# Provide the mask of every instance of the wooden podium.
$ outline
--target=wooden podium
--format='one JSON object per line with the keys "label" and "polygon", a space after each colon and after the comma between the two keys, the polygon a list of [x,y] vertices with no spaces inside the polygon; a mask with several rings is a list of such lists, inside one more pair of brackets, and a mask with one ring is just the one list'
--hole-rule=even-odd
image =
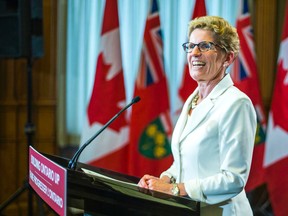
{"label": "wooden podium", "polygon": [[77,170],[66,169],[68,165],[69,160],[61,157],[45,154],[42,155],[67,170],[66,203],[67,207],[71,207],[82,210],[91,215],[174,215],[200,215],[200,203],[197,202],[185,197],[179,197],[166,194],[137,187],[139,179],[135,177],[126,175],[81,163],[77,163]]}

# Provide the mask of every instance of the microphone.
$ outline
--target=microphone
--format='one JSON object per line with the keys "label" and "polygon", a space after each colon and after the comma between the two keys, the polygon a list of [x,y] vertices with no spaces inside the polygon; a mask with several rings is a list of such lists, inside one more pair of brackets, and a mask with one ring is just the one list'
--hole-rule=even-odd
{"label": "microphone", "polygon": [[77,150],[77,151],[74,155],[72,159],[70,160],[68,164],[68,168],[71,169],[75,170],[77,165],[77,160],[78,162],[79,157],[82,152],[97,136],[112,123],[115,119],[119,117],[122,112],[123,112],[131,106],[136,103],[140,101],[140,97],[139,96],[135,96],[137,97],[133,98],[131,102],[123,108],[111,119],[94,135],[88,140],[85,142],[81,148]]}

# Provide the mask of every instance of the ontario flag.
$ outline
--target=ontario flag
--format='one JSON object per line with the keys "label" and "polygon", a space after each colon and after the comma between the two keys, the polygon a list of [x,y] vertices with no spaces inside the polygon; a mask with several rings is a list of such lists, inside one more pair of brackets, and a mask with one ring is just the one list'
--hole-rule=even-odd
{"label": "ontario flag", "polygon": [[134,95],[140,96],[141,102],[132,108],[131,114],[130,131],[129,168],[129,174],[140,177],[145,174],[149,174],[157,176],[171,165],[172,161],[172,157],[170,143],[170,139],[172,131],[172,124],[170,116],[170,109],[167,84],[164,68],[163,57],[162,32],[161,33],[160,22],[157,0],[150,1],[149,13],[147,17],[144,33],[144,38],[139,68],[135,83]]}
{"label": "ontario flag", "polygon": [[288,1],[286,7],[285,17],[278,59],[276,79],[270,112],[269,113],[269,119],[268,123],[264,165],[266,169],[266,179],[268,187],[268,191],[273,210],[275,216],[288,216],[288,207],[287,203],[288,199]]}
{"label": "ontario flag", "polygon": [[[125,100],[126,102],[123,74],[121,54],[118,15],[117,0],[106,0],[101,36],[101,46],[97,61],[94,84],[90,100],[88,105],[86,118],[81,139],[81,146],[91,137],[125,106]],[[113,170],[118,172],[127,173],[127,152],[129,129],[125,115],[122,114],[93,141],[89,145],[83,152],[79,160],[88,164]]]}
{"label": "ontario flag", "polygon": [[239,37],[241,49],[239,55],[232,66],[231,71],[231,75],[236,87],[248,95],[252,102],[256,111],[257,115],[257,128],[251,168],[249,178],[245,188],[248,192],[264,183],[265,177],[264,179],[265,174],[263,166],[263,161],[265,141],[266,120],[260,92],[257,67],[255,54],[253,34],[253,30],[251,25],[250,16],[248,8],[248,0],[243,0],[240,6],[241,12],[236,21],[236,26]]}
{"label": "ontario flag", "polygon": [[[183,72],[182,81],[179,88],[178,93],[181,103],[180,107],[178,108],[177,109],[176,114],[178,115],[180,111],[178,110],[181,108],[188,97],[194,90],[197,86],[197,82],[192,79],[189,72],[189,68],[187,63],[187,59],[186,59]],[[205,0],[196,0],[195,2],[193,14],[191,19],[195,19],[197,17],[205,16],[206,14],[206,9]]]}

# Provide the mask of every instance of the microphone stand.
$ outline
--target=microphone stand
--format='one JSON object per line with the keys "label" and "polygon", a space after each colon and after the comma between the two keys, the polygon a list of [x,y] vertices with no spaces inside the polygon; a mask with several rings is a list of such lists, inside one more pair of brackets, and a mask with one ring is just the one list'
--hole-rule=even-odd
{"label": "microphone stand", "polygon": [[74,170],[76,169],[77,163],[81,153],[97,136],[103,132],[103,130],[107,128],[114,120],[120,116],[122,112],[123,112],[128,108],[135,103],[139,102],[140,101],[140,97],[138,96],[134,98],[133,98],[131,102],[122,109],[111,119],[95,134],[83,144],[81,148],[77,151],[69,162],[68,164],[68,168]]}
{"label": "microphone stand", "polygon": [[[35,132],[35,126],[32,121],[32,105],[33,94],[32,72],[33,64],[32,41],[32,10],[31,12],[32,3],[29,1],[27,1],[26,9],[28,14],[26,14],[29,18],[26,24],[28,35],[26,43],[27,43],[27,53],[22,57],[26,57],[27,63],[26,67],[27,75],[27,108],[26,106],[27,112],[27,121],[25,125],[24,129],[27,139],[27,176],[23,182],[23,185],[19,188],[5,201],[0,205],[0,215],[5,208],[11,203],[15,200],[26,190],[28,190],[28,215],[33,216],[34,212],[33,207],[33,195],[34,193],[32,189],[29,184],[29,146],[33,146],[33,136]],[[44,215],[43,210],[41,205],[38,209],[40,211],[40,215]],[[37,202],[40,206],[42,202],[38,196],[37,198]]]}
{"label": "microphone stand", "polygon": [[[27,60],[27,64],[26,68],[27,72],[27,121],[25,125],[24,131],[27,137],[27,165],[28,175],[26,179],[24,180],[23,185],[19,188],[17,190],[10,198],[0,205],[0,213],[12,202],[19,196],[27,189],[28,189],[28,215],[33,215],[33,192],[29,184],[29,146],[33,146],[33,135],[35,131],[35,127],[32,121],[32,98],[33,98],[32,94],[33,90],[32,81],[32,69],[33,65],[32,60],[33,62],[31,43],[32,38],[31,33],[30,25],[28,25],[29,27],[28,54],[26,58]],[[29,6],[29,12],[30,10],[30,4]],[[30,14],[29,17],[31,17]]]}

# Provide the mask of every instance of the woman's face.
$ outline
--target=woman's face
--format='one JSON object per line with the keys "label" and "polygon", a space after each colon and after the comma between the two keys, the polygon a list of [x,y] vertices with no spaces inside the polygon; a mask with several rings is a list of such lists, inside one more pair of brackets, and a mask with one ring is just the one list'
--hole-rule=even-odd
{"label": "woman's face", "polygon": [[[202,53],[196,45],[191,52],[187,54],[187,58],[189,69],[190,76],[197,82],[209,82],[215,80],[221,80],[224,75],[225,71],[225,67],[223,65],[225,61],[226,56],[222,49],[218,46],[212,46],[212,49]],[[203,41],[213,42],[215,44],[212,31],[200,29],[196,29],[190,34],[189,41],[194,44],[197,44]]]}

